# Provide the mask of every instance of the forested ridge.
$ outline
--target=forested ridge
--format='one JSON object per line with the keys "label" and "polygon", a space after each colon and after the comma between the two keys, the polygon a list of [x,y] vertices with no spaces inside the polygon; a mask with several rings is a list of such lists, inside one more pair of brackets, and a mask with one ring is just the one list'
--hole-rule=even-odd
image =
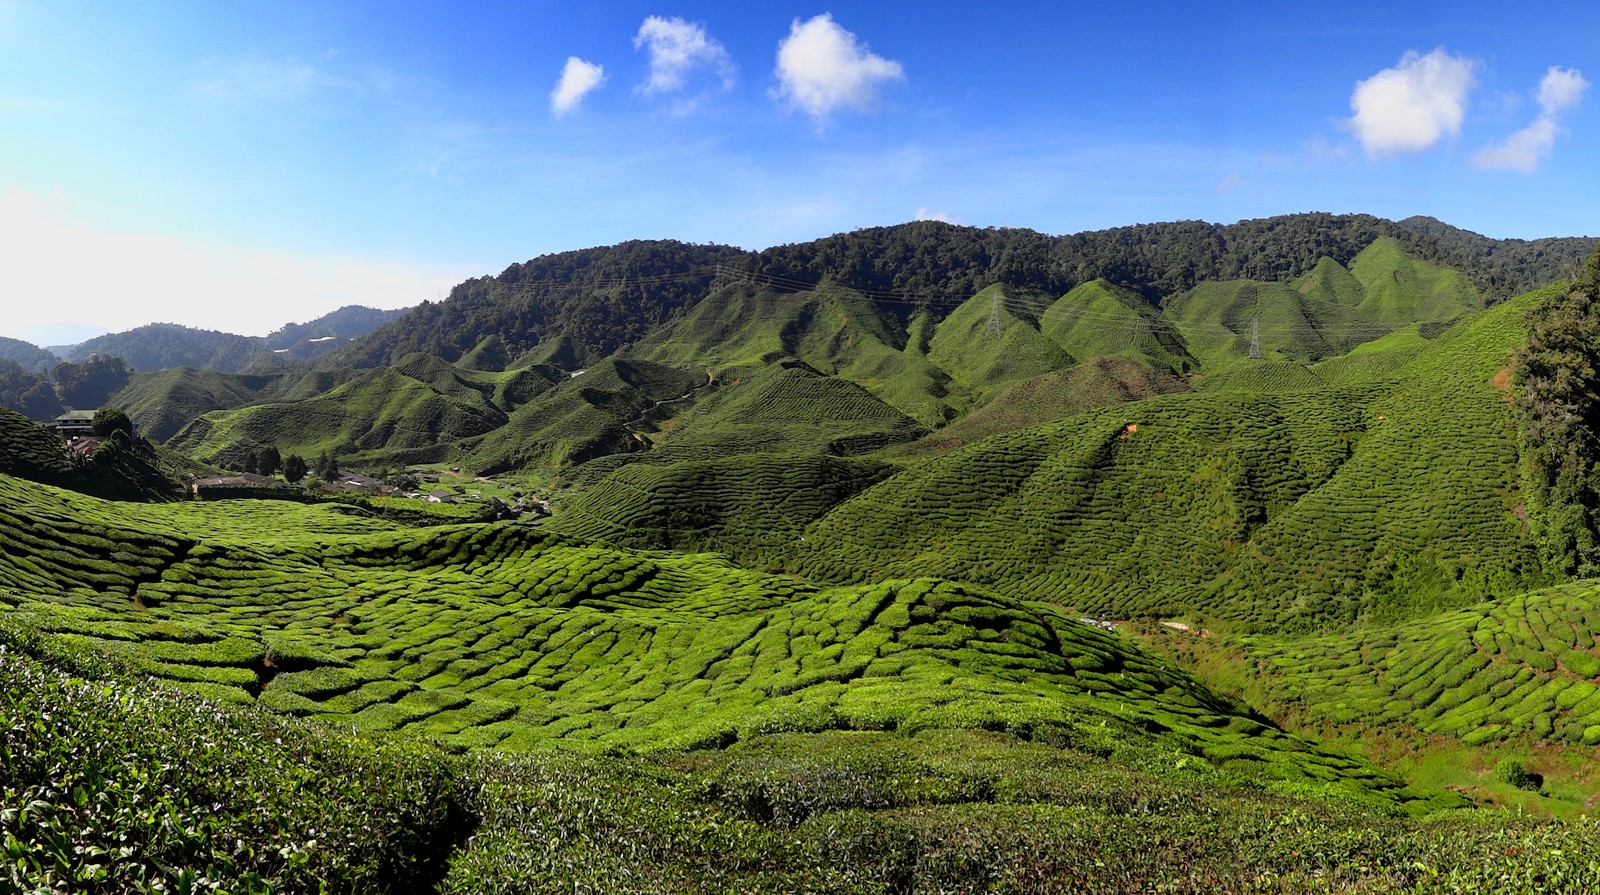
{"label": "forested ridge", "polygon": [[1135,290],[1153,305],[1205,281],[1244,279],[1281,282],[1309,272],[1324,257],[1344,265],[1380,237],[1394,238],[1409,256],[1461,270],[1491,302],[1571,274],[1600,241],[1586,237],[1496,241],[1424,217],[1395,222],[1368,215],[1306,213],[1220,225],[1199,221],[1142,224],[1057,237],[1021,228],[975,228],[928,221],[865,229],[752,253],[728,246],[642,240],[544,256],[459,284],[445,301],[422,304],[406,317],[322,358],[318,366],[372,366],[393,362],[416,350],[456,361],[485,338],[498,337],[513,356],[538,348],[538,360],[584,365],[631,344],[678,315],[718,286],[743,277],[773,288],[801,291],[827,281],[859,290],[904,318],[925,309],[937,317],[994,283],[1056,297],[1097,278]]}

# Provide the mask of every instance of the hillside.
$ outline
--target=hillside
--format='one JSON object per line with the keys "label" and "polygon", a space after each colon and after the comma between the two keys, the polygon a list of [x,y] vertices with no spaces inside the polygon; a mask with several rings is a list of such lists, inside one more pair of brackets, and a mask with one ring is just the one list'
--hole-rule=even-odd
{"label": "hillside", "polygon": [[49,421],[65,410],[48,376],[26,368],[12,360],[0,358],[0,407],[15,411],[37,421]]}
{"label": "hillside", "polygon": [[79,363],[96,354],[121,357],[132,370],[148,373],[182,367],[228,373],[271,371],[292,362],[314,359],[403,315],[403,310],[387,311],[348,305],[305,324],[291,323],[265,337],[250,337],[169,323],[154,323],[126,331],[99,336],[63,350],[65,359]]}
{"label": "hillside", "polygon": [[43,348],[22,340],[0,337],[0,359],[14,361],[24,368],[34,372],[47,372],[49,368],[61,360],[55,354]]}
{"label": "hillside", "polygon": [[[510,524],[403,530],[314,506],[237,504],[119,506],[1,477],[7,545],[0,572],[14,619],[110,651],[132,667],[217,698],[369,728],[425,732],[458,745],[526,748],[556,739],[651,748],[725,743],[769,731],[1017,726],[1095,737],[1108,726],[1156,745],[1152,731],[1220,764],[1250,755],[1268,778],[1305,781],[1345,777],[1355,786],[1399,793],[1393,781],[1262,725],[1166,662],[1045,606],[931,578],[886,582],[855,588],[823,588],[737,569],[708,557],[640,554],[571,542]],[[99,553],[108,540],[120,545],[115,563]]]}
{"label": "hillside", "polygon": [[[815,579],[843,582],[930,573],[975,582],[1102,616],[1197,614],[1266,629],[1312,628],[1407,615],[1435,606],[1465,603],[1540,574],[1531,541],[1516,514],[1517,448],[1505,394],[1493,381],[1523,337],[1519,316],[1541,297],[1532,293],[1418,345],[1397,341],[1338,367],[1264,366],[1297,377],[1284,387],[1241,382],[1110,406],[981,440],[909,465],[806,523],[778,558],[757,530],[730,528],[704,545],[773,563]],[[640,533],[663,529],[672,504],[643,491],[609,489],[603,482],[572,505],[579,530],[603,534],[582,520],[600,515],[630,520],[629,543],[647,544]],[[758,475],[759,466],[724,465],[718,475],[734,480]],[[630,492],[649,505],[617,501]]]}
{"label": "hillside", "polygon": [[67,349],[66,360],[81,362],[96,354],[120,357],[132,370],[153,371],[185,366],[231,372],[237,372],[268,361],[270,353],[261,339],[167,323],[153,323],[126,331],[93,338]]}
{"label": "hillside", "polygon": [[1582,892],[1600,885],[1592,809],[1600,781],[1600,590],[1564,576],[1593,562],[1591,482],[1596,255],[1575,281],[1492,302],[1465,272],[1436,264],[1385,232],[1355,250],[1191,286],[1154,305],[1128,284],[1096,277],[1060,293],[992,283],[955,299],[894,300],[833,281],[785,286],[729,276],[651,325],[612,356],[555,323],[530,347],[490,332],[449,358],[417,351],[370,370],[249,376],[179,369],[129,378],[141,414],[228,400],[181,429],[171,444],[220,460],[255,444],[383,462],[438,460],[544,478],[557,513],[543,522],[407,524],[341,505],[261,501],[123,503],[54,487],[77,474],[52,436],[13,413],[0,415],[0,723],[5,801],[30,807],[0,814],[11,882],[65,886],[70,873],[225,885],[471,891]]}
{"label": "hillside", "polygon": [[[233,410],[210,411],[190,421],[168,441],[171,446],[208,462],[221,462],[241,451],[276,445],[282,452],[314,457],[325,451],[358,462],[431,462],[448,456],[458,441],[505,426],[516,399],[550,384],[535,373],[470,375],[432,358],[416,357],[406,364],[363,372],[327,390],[303,399],[250,404]],[[305,383],[312,374],[289,374],[272,384],[292,388]],[[508,392],[496,378],[517,381],[532,378],[538,386],[514,385]]]}
{"label": "hillside", "polygon": [[[811,285],[797,271],[775,274],[777,260],[810,257],[794,246],[756,256],[721,247],[643,241],[538,259],[463,286],[447,301],[428,305],[319,359],[326,375],[264,381],[181,374],[136,377],[108,402],[126,407],[148,432],[213,461],[235,446],[277,441],[370,464],[450,460],[487,474],[513,473],[582,485],[632,462],[663,464],[766,452],[849,454],[886,449],[923,455],[1109,403],[1170,392],[1305,389],[1388,376],[1447,327],[1480,312],[1486,302],[1467,274],[1431,262],[1418,234],[1374,219],[1309,215],[1209,229],[1177,224],[1060,238],[922,224],[846,235],[811,246],[842,268]],[[1031,271],[966,295],[863,290],[849,281],[912,288],[937,260],[1003,269],[1040,245],[1053,260],[1016,268]],[[352,388],[347,363],[404,365],[421,356],[449,368],[414,376],[447,403],[392,401],[393,377]],[[1177,275],[1151,268],[1157,258],[1188,258],[1209,244],[1215,270],[1259,273],[1276,279],[1206,280],[1152,303],[1151,293]],[[864,390],[890,413],[877,422],[808,417],[813,409],[855,389]],[[762,372],[777,366],[810,371],[804,391],[760,398]],[[1106,273],[1056,294],[1038,285],[1074,281],[1072,259]],[[790,418],[780,425],[731,419],[755,407]],[[1545,245],[1541,265],[1578,244]],[[1316,245],[1333,253],[1305,262],[1296,253]],[[874,280],[889,262],[912,273]],[[617,378],[604,372],[613,361],[632,372]],[[799,401],[782,411],[767,402]]]}
{"label": "hillside", "polygon": [[306,323],[290,323],[266,336],[264,342],[278,360],[308,360],[333,350],[343,344],[373,331],[403,315],[407,309],[382,310],[358,305],[347,305]]}
{"label": "hillside", "polygon": [[724,892],[1012,890],[1068,893],[1249,891],[1290,894],[1328,885],[1369,892],[1492,891],[1506,880],[1561,880],[1559,892],[1596,885],[1594,823],[1558,824],[1492,812],[1430,820],[1407,819],[1378,802],[1270,792],[1242,783],[1243,759],[1228,772],[1126,739],[1030,740],[999,732],[967,731],[768,733],[719,749],[637,756],[560,754],[446,756],[421,740],[370,736],[219,704],[149,682],[65,642],[0,627],[0,719],[14,763],[3,785],[29,810],[5,815],[8,883],[64,888],[88,876],[109,887],[179,887],[197,878],[227,889],[485,892],[601,889],[612,892]]}
{"label": "hillside", "polygon": [[357,375],[353,371],[263,374],[225,373],[188,367],[178,367],[156,372],[132,374],[126,386],[111,395],[106,405],[122,408],[146,436],[156,441],[166,441],[192,420],[212,410],[229,410],[255,403],[274,403],[308,399],[327,391]]}
{"label": "hillside", "polygon": [[52,485],[102,497],[135,500],[169,500],[179,497],[178,473],[162,455],[141,439],[116,442],[109,440],[99,446],[91,458],[75,457],[57,434],[8,409],[0,408],[0,474]]}

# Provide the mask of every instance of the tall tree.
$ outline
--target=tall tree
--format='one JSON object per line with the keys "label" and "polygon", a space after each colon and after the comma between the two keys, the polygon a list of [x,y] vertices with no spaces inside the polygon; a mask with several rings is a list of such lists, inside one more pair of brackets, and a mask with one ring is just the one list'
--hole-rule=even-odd
{"label": "tall tree", "polygon": [[1540,541],[1546,563],[1556,572],[1587,577],[1600,573],[1600,444],[1595,433],[1600,430],[1600,252],[1595,252],[1569,290],[1539,303],[1527,313],[1528,340],[1515,356],[1516,380],[1521,388],[1518,405],[1529,484],[1529,520]]}
{"label": "tall tree", "polygon": [[291,483],[297,483],[304,479],[307,472],[307,462],[297,454],[289,454],[282,462],[285,479]]}
{"label": "tall tree", "polygon": [[114,433],[119,431],[131,436],[133,432],[133,424],[125,411],[119,408],[108,408],[98,409],[92,419],[91,430],[94,435],[101,437],[109,437]]}
{"label": "tall tree", "polygon": [[279,451],[275,446],[269,445],[259,450],[256,454],[256,460],[257,472],[262,475],[270,476],[276,474],[283,462]]}
{"label": "tall tree", "polygon": [[96,354],[81,363],[61,362],[51,370],[63,403],[77,409],[98,408],[114,393],[124,387],[129,380],[130,372],[120,357]]}

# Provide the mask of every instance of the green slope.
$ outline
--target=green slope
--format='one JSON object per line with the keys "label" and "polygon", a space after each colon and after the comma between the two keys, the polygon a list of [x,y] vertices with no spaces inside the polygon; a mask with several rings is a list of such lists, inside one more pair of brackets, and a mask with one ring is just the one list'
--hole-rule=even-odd
{"label": "green slope", "polygon": [[226,373],[189,367],[177,367],[150,373],[134,373],[126,386],[111,396],[106,405],[123,408],[145,436],[156,441],[166,441],[192,420],[208,411],[233,409],[256,403],[303,400],[335,387],[355,376],[355,371],[261,374]]}
{"label": "green slope", "polygon": [[1475,600],[1534,574],[1527,534],[1516,514],[1516,446],[1505,396],[1490,382],[1521,338],[1519,314],[1536,297],[1529,295],[1450,332],[1390,378],[1363,384],[1262,393],[1224,390],[1152,398],[993,438],[915,465],[864,492],[809,526],[791,567],[830,580],[869,580],[913,571],[987,583],[1012,592],[1114,616],[1198,612],[1266,628],[1326,625],[1360,618],[1401,616],[1435,606]]}
{"label": "green slope", "polygon": [[859,385],[791,362],[767,367],[735,382],[721,384],[716,392],[676,418],[665,444],[675,448],[696,448],[717,454],[771,451],[810,452],[841,455],[858,454],[920,437],[926,431],[915,421]]}
{"label": "green slope", "polygon": [[634,553],[571,542],[512,524],[398,530],[319,507],[255,503],[128,507],[0,478],[5,546],[0,572],[10,616],[78,643],[110,651],[130,667],[229,700],[361,727],[425,733],[462,746],[528,747],[557,741],[649,748],[725,743],[771,731],[1006,726],[1098,738],[1108,732],[1227,764],[1245,761],[1264,781],[1336,780],[1351,793],[1397,796],[1395,781],[1263,725],[1163,660],[1050,608],[931,578],[893,581],[857,588],[825,588],[740,570],[708,557]]}
{"label": "green slope", "polygon": [[1330,725],[1366,724],[1402,726],[1479,745],[1509,739],[1600,745],[1600,649],[1600,585],[1581,582],[1508,597],[1406,623],[1294,640],[1256,638],[1245,641],[1260,673],[1252,688],[1272,707],[1293,707],[1308,723]]}
{"label": "green slope", "polygon": [[709,295],[678,322],[638,343],[637,354],[658,362],[719,372],[770,364],[785,359],[799,360],[819,372],[854,382],[925,426],[935,426],[952,417],[965,400],[951,395],[951,376],[917,351],[900,320],[854,291],[826,286],[811,292],[791,293],[735,288]]}
{"label": "green slope", "polygon": [[[648,449],[648,433],[655,430],[651,412],[666,406],[688,406],[707,385],[707,375],[635,359],[610,358],[589,369],[564,375],[561,381],[513,410],[502,427],[462,443],[464,461],[477,471],[493,473],[526,468],[557,470],[600,457]],[[503,375],[514,376],[524,372],[519,369]]]}
{"label": "green slope", "polygon": [[1352,259],[1348,268],[1324,257],[1308,272],[1292,281],[1268,282],[1241,280],[1203,283],[1164,302],[1165,315],[1176,324],[1208,373],[1228,370],[1249,360],[1250,345],[1255,341],[1263,359],[1308,363],[1345,354],[1358,346],[1417,323],[1441,325],[1480,311],[1484,304],[1469,281],[1458,272],[1409,257],[1393,238],[1379,238]]}
{"label": "green slope", "polygon": [[173,468],[170,459],[141,439],[117,443],[103,441],[90,458],[74,460],[59,436],[14,411],[0,407],[0,473],[108,498],[131,500],[169,500],[179,497],[178,471]]}
{"label": "green slope", "polygon": [[[1073,364],[1073,356],[1039,331],[1037,300],[1027,296],[1010,294],[1005,286],[996,285],[985,289],[963,303],[937,323],[926,353],[928,358],[958,382],[975,391],[982,391],[1019,380],[1032,378]],[[995,309],[999,311],[998,332],[992,331],[991,324]]]}
{"label": "green slope", "polygon": [[1076,740],[979,731],[777,733],[760,735],[723,749],[646,755],[494,754],[450,758],[423,741],[370,736],[216,704],[129,674],[66,644],[0,626],[0,723],[7,731],[7,803],[27,806],[0,816],[9,854],[0,883],[15,888],[181,891],[198,880],[224,891],[502,892],[565,891],[724,893],[951,891],[1257,893],[1503,891],[1583,892],[1600,884],[1595,822],[1553,823],[1491,810],[1415,820],[1372,797],[1382,780],[1323,766],[1335,776],[1313,787],[1262,786],[1248,758],[1236,757],[1220,768],[1109,728]]}
{"label": "green slope", "polygon": [[426,382],[393,368],[382,368],[365,373],[315,397],[299,401],[253,405],[231,410],[210,412],[188,423],[168,443],[203,460],[227,456],[241,447],[251,450],[272,444],[282,452],[312,456],[327,451],[356,462],[426,462],[450,455],[455,441],[494,430],[505,424],[506,416],[482,391],[452,376],[437,377],[432,366],[414,371],[428,378]]}
{"label": "green slope", "polygon": [[1187,383],[1175,375],[1124,358],[1102,357],[1014,384],[978,408],[905,449],[892,453],[914,455],[942,453],[993,435],[1018,430],[1096,408],[1136,401],[1159,395],[1190,390]]}
{"label": "green slope", "polygon": [[758,454],[712,460],[682,460],[670,463],[636,462],[612,472],[559,503],[551,527],[558,531],[628,547],[691,550],[714,547],[747,567],[763,567],[789,552],[792,541],[800,536],[805,526],[838,504],[894,472],[895,467],[880,462],[801,454]]}
{"label": "green slope", "polygon": [[1099,357],[1123,357],[1157,369],[1183,373],[1196,364],[1172,324],[1138,294],[1100,279],[1079,286],[1050,305],[1040,319],[1041,331],[1074,357],[1084,359]]}
{"label": "green slope", "polygon": [[1483,304],[1471,283],[1462,273],[1410,258],[1393,238],[1380,238],[1363,250],[1350,264],[1350,271],[1363,287],[1365,295],[1359,307],[1370,319],[1388,323],[1436,322],[1450,321],[1482,308]]}

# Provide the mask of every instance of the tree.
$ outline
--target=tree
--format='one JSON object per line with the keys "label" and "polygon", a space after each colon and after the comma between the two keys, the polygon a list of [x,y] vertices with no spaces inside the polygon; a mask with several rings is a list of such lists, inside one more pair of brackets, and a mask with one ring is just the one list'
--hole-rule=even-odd
{"label": "tree", "polygon": [[98,355],[93,355],[81,364],[63,362],[52,368],[52,375],[56,382],[63,402],[71,407],[82,409],[97,407],[105,402],[111,395],[125,386],[129,379],[130,372],[120,357]]}
{"label": "tree", "polygon": [[133,432],[133,424],[126,412],[119,408],[102,408],[96,411],[91,424],[93,435],[104,438],[111,437],[113,433],[120,431],[130,437]]}
{"label": "tree", "polygon": [[1525,460],[1532,475],[1528,476],[1529,522],[1540,543],[1547,564],[1557,573],[1590,577],[1600,572],[1600,438],[1600,333],[1600,255],[1596,251],[1568,292],[1546,298],[1526,313],[1528,339],[1515,355],[1515,380],[1521,388],[1518,404]]}
{"label": "tree", "polygon": [[289,483],[298,483],[304,478],[307,472],[307,465],[305,460],[297,454],[291,454],[283,459],[282,466],[285,478]]}
{"label": "tree", "polygon": [[247,449],[243,452],[240,467],[242,472],[253,474],[258,472],[258,456],[256,451],[252,449]]}
{"label": "tree", "polygon": [[256,455],[256,470],[260,475],[270,476],[275,474],[284,463],[279,451],[275,446],[270,445],[259,450]]}
{"label": "tree", "polygon": [[339,471],[336,455],[325,450],[319,456],[316,467],[316,473],[319,478],[326,481],[337,475]]}

